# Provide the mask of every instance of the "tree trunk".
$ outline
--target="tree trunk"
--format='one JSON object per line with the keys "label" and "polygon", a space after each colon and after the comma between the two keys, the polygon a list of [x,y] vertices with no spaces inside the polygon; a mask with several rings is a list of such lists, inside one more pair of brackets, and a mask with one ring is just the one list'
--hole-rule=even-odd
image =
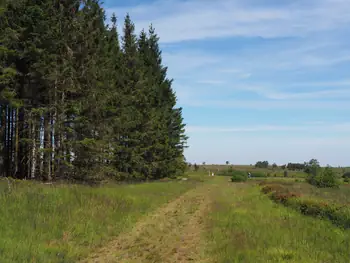
{"label": "tree trunk", "polygon": [[5,134],[6,128],[5,130],[6,124],[6,110],[5,112],[6,106],[2,105],[0,107],[0,116],[1,114],[0,121],[1,121],[0,126],[0,138],[1,142],[0,146],[0,176],[5,176],[5,143],[6,145],[5,138]]}
{"label": "tree trunk", "polygon": [[18,178],[18,173],[19,159],[18,161],[19,155],[19,118],[18,120],[19,108],[15,109],[15,143],[14,160],[14,171],[13,173],[14,177]]}
{"label": "tree trunk", "polygon": [[44,120],[44,156],[43,160],[44,170],[44,176],[45,180],[51,181],[52,180],[51,171],[51,140],[50,136],[51,132],[50,125],[50,114],[49,112],[45,115]]}
{"label": "tree trunk", "polygon": [[32,141],[31,150],[31,156],[29,164],[30,166],[30,178],[34,179],[36,174],[37,158],[37,153],[36,149],[37,145],[36,140],[36,118],[33,117],[31,112],[30,116],[31,120],[30,131],[30,137]]}

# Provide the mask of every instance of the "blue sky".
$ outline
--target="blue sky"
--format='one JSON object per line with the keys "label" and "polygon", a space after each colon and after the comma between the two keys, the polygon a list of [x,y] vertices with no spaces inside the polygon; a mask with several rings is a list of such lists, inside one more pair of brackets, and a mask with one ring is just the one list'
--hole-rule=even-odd
{"label": "blue sky", "polygon": [[138,32],[152,23],[160,38],[164,64],[169,67],[168,76],[174,79],[173,87],[178,97],[178,105],[182,107],[187,130],[189,148],[185,152],[187,162],[223,163],[227,160],[234,164],[250,164],[260,160],[266,160],[280,164],[291,162],[302,162],[316,157],[322,164],[339,165],[350,165],[349,149],[350,145],[350,0],[344,0],[203,0],[130,0],[126,1],[106,0],[104,6],[108,16],[115,12],[121,23],[128,11]]}

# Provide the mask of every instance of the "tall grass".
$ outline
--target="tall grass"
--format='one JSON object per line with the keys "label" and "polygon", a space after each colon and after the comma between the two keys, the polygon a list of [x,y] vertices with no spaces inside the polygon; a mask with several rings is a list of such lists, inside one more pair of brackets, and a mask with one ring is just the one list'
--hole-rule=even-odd
{"label": "tall grass", "polygon": [[146,183],[147,184],[117,186],[113,185],[93,188],[85,186],[62,185],[56,186],[24,182],[14,184],[10,192],[6,182],[0,182],[0,263],[29,262],[74,262],[78,259],[84,257],[92,249],[103,244],[111,238],[128,229],[143,215],[192,188],[197,182],[180,182]]}
{"label": "tall grass", "polygon": [[212,207],[212,211],[207,223],[208,227],[207,237],[209,241],[207,254],[212,256],[212,262],[255,262],[295,262],[311,263],[328,262],[349,262],[350,234],[348,230],[343,231],[326,221],[304,216],[292,209],[276,204],[261,193],[258,187],[250,184],[231,184],[225,187],[223,182],[217,182],[222,185],[216,195]]}
{"label": "tall grass", "polygon": [[342,204],[348,205],[350,202],[350,184],[343,184],[338,187],[340,188],[318,188],[314,186],[304,182],[295,182],[286,178],[285,180],[277,180],[273,181],[270,179],[268,179],[264,182],[271,182],[280,184],[288,188],[291,192],[295,192],[300,194],[306,197],[321,199],[325,201]]}

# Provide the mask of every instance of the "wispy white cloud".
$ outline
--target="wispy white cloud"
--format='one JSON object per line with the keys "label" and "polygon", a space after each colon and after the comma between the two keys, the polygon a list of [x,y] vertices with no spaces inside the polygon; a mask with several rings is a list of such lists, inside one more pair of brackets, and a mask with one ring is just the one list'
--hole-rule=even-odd
{"label": "wispy white cloud", "polygon": [[344,80],[332,81],[324,81],[320,82],[320,81],[311,82],[307,82],[291,83],[290,86],[296,87],[300,86],[305,87],[342,87],[344,86],[349,88],[350,90],[350,80],[348,79]]}
{"label": "wispy white cloud", "polygon": [[171,76],[174,77],[180,77],[182,78],[190,76],[191,72],[204,68],[210,67],[215,64],[221,61],[220,57],[208,54],[203,54],[202,52],[190,51],[183,51],[179,52],[164,52],[163,57],[164,65],[166,65]]}
{"label": "wispy white cloud", "polygon": [[287,132],[300,131],[327,132],[331,132],[335,133],[340,132],[346,132],[346,133],[350,132],[350,123],[337,123],[333,124],[322,122],[314,122],[312,125],[311,121],[308,125],[304,124],[296,125],[270,125],[248,126],[230,126],[226,127],[208,126],[191,126],[191,125],[186,128],[186,131],[190,133],[232,133],[239,132],[237,133],[246,132]]}
{"label": "wispy white cloud", "polygon": [[313,100],[323,98],[330,99],[339,98],[343,99],[348,98],[350,99],[350,89],[339,89],[337,90],[331,89],[327,90],[318,91],[310,92],[302,92],[298,93],[286,92],[268,92],[264,94],[266,98],[273,99],[285,100],[288,99],[303,99],[301,100],[311,99]]}
{"label": "wispy white cloud", "polygon": [[[350,112],[350,79],[346,79],[350,66],[350,51],[348,47],[350,28],[350,0],[337,0],[279,1],[278,5],[270,4],[276,1],[244,0],[188,0],[184,1],[172,0],[157,0],[151,3],[125,7],[107,8],[108,16],[114,11],[121,19],[128,11],[138,30],[148,27],[151,22],[155,27],[161,43],[164,65],[168,66],[169,78],[175,78],[174,86],[178,99],[179,106],[184,106],[185,122],[190,122],[186,130],[190,135],[189,143],[190,148],[185,151],[189,161],[206,161],[216,163],[229,160],[235,163],[253,163],[258,160],[266,159],[280,163],[291,161],[304,161],[315,157],[325,164],[349,164],[347,153],[350,146],[350,124],[339,120],[345,120],[345,112]],[[228,116],[232,112],[235,117],[235,126],[225,126],[227,120],[218,116]],[[250,114],[255,109],[257,123],[253,119],[245,120],[245,116]],[[288,119],[300,120],[300,124],[288,125]],[[204,112],[216,112],[205,118],[198,116]],[[332,113],[338,119],[338,123],[330,123],[325,120],[332,121]],[[210,122],[221,123],[217,126],[205,127]],[[317,121],[304,122],[306,115]],[[280,125],[270,125],[269,120],[279,121]],[[191,125],[191,119],[202,125],[197,126]],[[217,49],[214,42],[207,39],[218,41]],[[220,133],[220,136],[212,136],[212,133]],[[319,135],[324,131],[328,135]],[[217,119],[211,119],[215,115]]]}
{"label": "wispy white cloud", "polygon": [[[339,89],[335,89],[337,83],[334,83],[334,86],[323,85],[328,87],[328,89],[318,90],[309,90],[310,86],[322,87],[322,85],[318,85],[315,83],[298,83],[307,91],[302,91],[293,89],[293,85],[294,86],[299,84],[290,85],[286,84],[286,86],[282,87],[275,87],[267,85],[243,84],[239,84],[232,87],[232,90],[237,90],[253,92],[260,95],[265,98],[269,99],[280,100],[307,100],[330,99],[343,99],[350,98],[350,84],[347,88]],[[345,84],[345,82],[339,82],[338,84]],[[290,91],[284,91],[287,87]],[[329,84],[333,84],[330,81]]]}
{"label": "wispy white cloud", "polygon": [[267,7],[250,3],[249,1],[227,0],[206,1],[198,0],[179,1],[173,0],[167,1],[157,1],[150,4],[145,4],[134,7],[120,8],[107,8],[106,10],[109,15],[113,12],[124,15],[126,12],[130,12],[134,19],[138,28],[147,28],[151,20],[160,34],[162,42],[177,42],[187,40],[201,39],[217,37],[244,36],[280,37],[289,36],[303,36],[311,32],[316,32],[324,30],[330,30],[336,27],[346,26],[350,21],[350,1],[321,0],[317,1],[312,1],[306,6],[304,1],[282,6],[273,6]]}
{"label": "wispy white cloud", "polygon": [[221,80],[199,80],[197,81],[196,82],[196,83],[203,84],[213,85],[217,85],[224,84],[225,82]]}
{"label": "wispy white cloud", "polygon": [[182,106],[195,107],[202,107],[210,109],[212,108],[219,109],[244,109],[264,111],[265,110],[285,110],[289,109],[308,110],[334,110],[332,111],[346,110],[346,111],[350,110],[350,104],[346,101],[335,101],[337,100],[329,101],[321,101],[299,100],[251,100],[225,99],[217,100],[219,99],[198,98],[198,96],[193,96],[189,95],[187,99],[183,99],[178,103]]}

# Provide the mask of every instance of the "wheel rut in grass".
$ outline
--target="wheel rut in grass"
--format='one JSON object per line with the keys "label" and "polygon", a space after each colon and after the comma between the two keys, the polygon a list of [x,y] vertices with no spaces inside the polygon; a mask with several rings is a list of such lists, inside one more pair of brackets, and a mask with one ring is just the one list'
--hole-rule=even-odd
{"label": "wheel rut in grass", "polygon": [[103,262],[133,263],[160,262],[168,263],[181,262],[206,262],[203,252],[204,245],[201,236],[204,226],[204,220],[206,215],[209,211],[211,199],[211,187],[207,185],[201,185],[189,191],[175,200],[160,208],[150,215],[145,217],[139,222],[134,227],[130,232],[124,233],[83,261],[84,263]]}

